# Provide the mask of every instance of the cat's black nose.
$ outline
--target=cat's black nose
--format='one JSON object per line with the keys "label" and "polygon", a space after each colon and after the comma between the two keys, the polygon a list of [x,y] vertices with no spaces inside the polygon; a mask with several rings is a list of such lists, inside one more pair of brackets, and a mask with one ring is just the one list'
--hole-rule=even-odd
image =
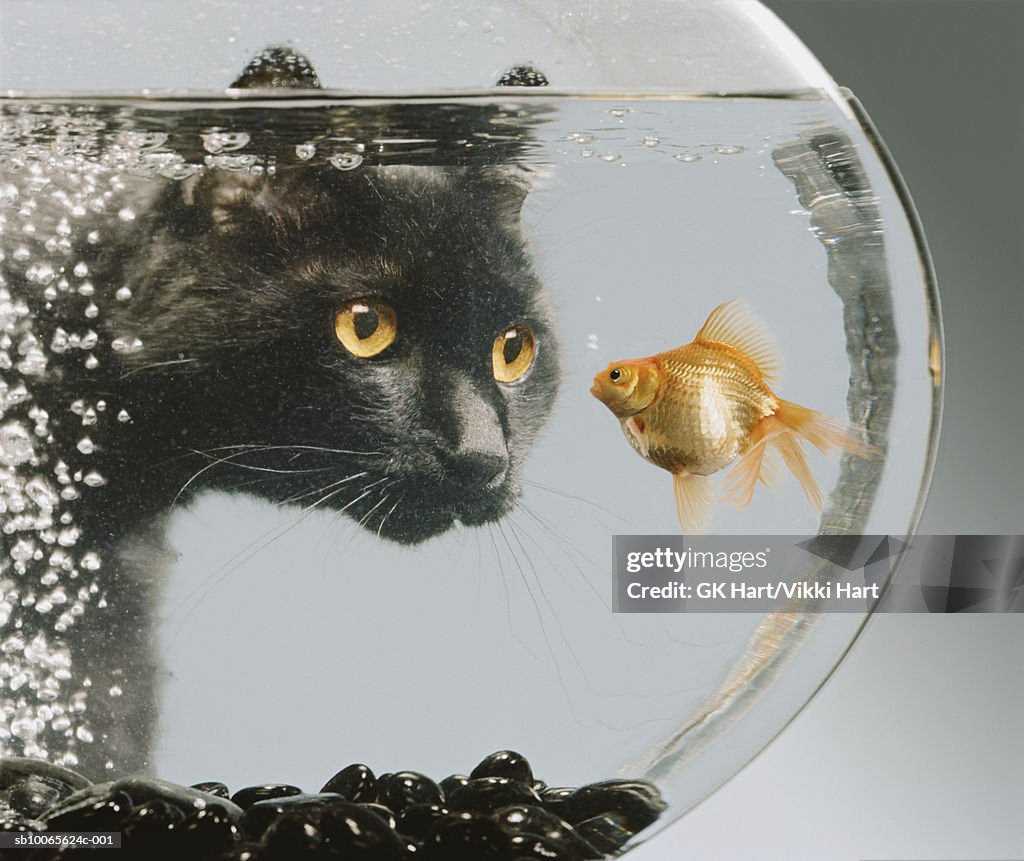
{"label": "cat's black nose", "polygon": [[492,489],[501,485],[507,475],[509,464],[507,456],[484,451],[461,452],[457,457],[453,466],[451,478],[455,485],[465,490]]}

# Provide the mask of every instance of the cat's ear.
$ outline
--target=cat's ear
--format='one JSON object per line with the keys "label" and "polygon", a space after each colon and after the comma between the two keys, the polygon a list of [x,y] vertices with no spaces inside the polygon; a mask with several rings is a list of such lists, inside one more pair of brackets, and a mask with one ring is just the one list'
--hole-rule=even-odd
{"label": "cat's ear", "polygon": [[517,223],[527,196],[541,183],[549,177],[549,173],[540,166],[528,164],[491,165],[480,170],[477,180],[478,188],[474,192],[485,197],[504,218],[507,223]]}
{"label": "cat's ear", "polygon": [[270,88],[306,89],[321,89],[321,84],[313,64],[303,55],[286,46],[270,46],[253,57],[240,75],[230,86],[235,89]]}
{"label": "cat's ear", "polygon": [[[273,179],[264,173],[255,174],[214,168],[181,182],[182,202],[194,213],[201,214],[213,229],[223,234],[283,225],[299,217],[293,201],[290,206],[286,178]],[[270,46],[255,55],[231,86],[235,89],[320,89],[321,85],[313,64],[302,54],[286,46]]]}

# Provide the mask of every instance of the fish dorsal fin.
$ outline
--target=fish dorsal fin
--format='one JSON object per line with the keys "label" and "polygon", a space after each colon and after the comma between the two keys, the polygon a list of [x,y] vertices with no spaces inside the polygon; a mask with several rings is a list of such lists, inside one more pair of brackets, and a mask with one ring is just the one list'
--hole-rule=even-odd
{"label": "fish dorsal fin", "polygon": [[755,363],[766,381],[771,384],[777,384],[781,376],[782,366],[781,358],[772,337],[746,304],[740,300],[731,300],[720,305],[711,313],[695,338],[695,342],[712,341],[727,344],[741,351]]}

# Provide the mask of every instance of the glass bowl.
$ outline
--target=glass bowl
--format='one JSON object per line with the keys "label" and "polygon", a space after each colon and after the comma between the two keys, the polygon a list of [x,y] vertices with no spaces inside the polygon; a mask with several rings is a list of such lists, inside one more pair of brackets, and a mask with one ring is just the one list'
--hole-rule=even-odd
{"label": "glass bowl", "polygon": [[[612,613],[612,535],[680,535],[668,474],[637,458],[607,409],[587,392],[595,375],[626,356],[649,356],[690,342],[716,305],[741,298],[773,335],[787,367],[780,393],[849,424],[873,446],[873,456],[811,457],[825,507],[815,511],[790,475],[741,509],[716,506],[709,530],[717,536],[911,535],[930,473],[941,395],[941,329],[928,255],[908,195],[865,113],[770,12],[755,2],[419,3],[311,4],[298,11],[261,1],[126,7],[98,0],[76,4],[56,26],[40,4],[7,0],[2,11],[0,187],[3,245],[0,297],[0,575],[3,634],[1,751],[78,769],[94,782],[147,772],[185,785],[215,778],[233,788],[279,779],[312,791],[349,761],[440,776],[468,770],[491,750],[518,749],[554,787],[636,777],[654,782],[668,808],[644,839],[692,807],[752,758],[807,702],[849,648],[870,611],[828,613],[814,600],[763,613]],[[808,556],[808,577],[838,571]]]}

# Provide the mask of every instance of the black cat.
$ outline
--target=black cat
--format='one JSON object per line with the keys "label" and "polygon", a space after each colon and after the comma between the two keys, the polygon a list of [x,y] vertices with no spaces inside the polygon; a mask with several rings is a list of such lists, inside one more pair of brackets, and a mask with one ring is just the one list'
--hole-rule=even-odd
{"label": "black cat", "polygon": [[[520,466],[548,416],[558,385],[558,359],[551,315],[519,228],[520,209],[530,186],[529,171],[504,165],[411,166],[368,162],[347,172],[328,164],[296,164],[249,172],[213,167],[179,182],[119,175],[109,190],[106,215],[79,214],[50,281],[14,254],[3,264],[5,281],[30,305],[33,336],[60,355],[30,381],[33,409],[45,411],[47,434],[40,467],[62,483],[69,527],[101,567],[81,613],[65,634],[75,680],[88,679],[85,739],[46,727],[31,742],[47,750],[76,749],[77,766],[96,779],[109,759],[119,773],[144,770],[156,709],[151,619],[165,549],[162,530],[173,506],[209,489],[247,492],[277,503],[341,511],[383,538],[413,545],[461,524],[479,524],[501,518],[516,503]],[[301,56],[273,49],[256,58],[234,86],[316,87],[316,74]],[[46,196],[49,206],[66,205],[88,177]],[[20,565],[26,584],[45,561]]]}

